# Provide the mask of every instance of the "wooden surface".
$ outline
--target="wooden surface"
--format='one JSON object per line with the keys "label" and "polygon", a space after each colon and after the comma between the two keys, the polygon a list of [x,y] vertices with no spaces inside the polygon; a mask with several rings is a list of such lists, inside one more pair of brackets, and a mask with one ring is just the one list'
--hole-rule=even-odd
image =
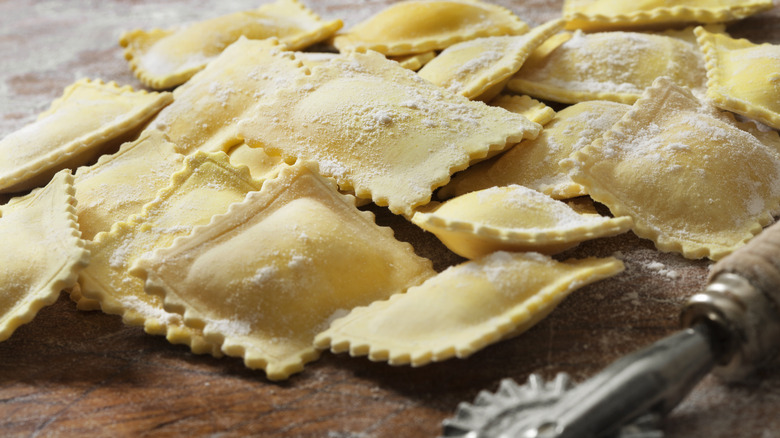
{"label": "wooden surface", "polygon": [[[628,235],[587,243],[561,257],[618,255],[626,261],[626,273],[575,292],[552,315],[521,337],[496,344],[464,360],[456,359],[419,368],[399,367],[328,353],[286,382],[270,383],[260,371],[247,370],[239,359],[198,356],[101,312],[81,312],[63,295],[56,304],[42,310],[32,322],[18,329],[8,341],[0,343],[0,436],[106,436],[171,435],[365,437],[436,437],[441,431],[440,422],[453,413],[459,401],[471,401],[482,388],[494,391],[502,377],[523,381],[534,371],[549,379],[563,370],[580,382],[618,357],[676,330],[679,307],[686,297],[702,288],[709,263],[657,252],[650,242]],[[141,87],[129,72],[116,42],[120,32],[137,27],[162,27],[254,7],[261,2],[246,0],[169,0],[35,1],[0,0],[0,137],[31,122],[69,83],[85,76]],[[712,377],[707,377],[662,425],[668,437],[780,437],[780,372],[776,365],[745,383],[727,385]],[[378,223],[393,226],[399,238],[412,242],[420,255],[433,258],[439,270],[459,260],[428,235],[377,207]],[[342,18],[348,26],[392,2],[380,0],[311,0],[306,3],[326,18]],[[780,44],[780,15],[776,9],[731,27],[732,34]],[[500,1],[532,25],[560,15],[561,1]]]}

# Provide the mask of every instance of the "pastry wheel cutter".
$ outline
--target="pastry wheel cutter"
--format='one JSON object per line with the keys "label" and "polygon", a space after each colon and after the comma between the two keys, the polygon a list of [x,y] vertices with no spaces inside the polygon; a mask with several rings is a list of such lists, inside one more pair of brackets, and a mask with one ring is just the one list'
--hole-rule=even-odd
{"label": "pastry wheel cutter", "polygon": [[681,312],[682,330],[647,347],[618,360],[596,375],[575,387],[563,372],[548,383],[533,374],[525,385],[519,385],[510,379],[502,380],[497,393],[481,392],[473,403],[460,403],[454,416],[443,421],[443,436],[469,438],[585,438],[589,437],[652,438],[664,436],[658,427],[663,417],[677,405],[704,376],[712,372],[728,380],[739,380],[772,360],[780,348],[780,222],[766,229],[747,244],[713,266],[705,290],[694,295],[688,300]]}

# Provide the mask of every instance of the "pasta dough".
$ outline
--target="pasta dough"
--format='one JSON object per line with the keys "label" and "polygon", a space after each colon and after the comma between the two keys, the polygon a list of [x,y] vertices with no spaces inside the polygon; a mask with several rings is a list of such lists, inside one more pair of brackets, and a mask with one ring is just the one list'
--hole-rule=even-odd
{"label": "pasta dough", "polygon": [[452,199],[442,204],[430,204],[414,214],[412,222],[435,235],[452,251],[466,258],[475,259],[496,251],[527,251],[554,254],[570,248],[585,240],[616,235],[628,231],[633,223],[629,217],[610,218],[591,214],[580,214],[565,204],[533,190],[517,185],[496,187],[469,193]]}
{"label": "pasta dough", "polygon": [[780,45],[767,44],[754,44],[747,40],[730,38],[728,35],[709,32],[700,26],[695,31],[702,50],[706,54],[708,79],[707,88],[707,97],[713,100],[716,106],[754,119],[780,130],[780,55]]}
{"label": "pasta dough", "polygon": [[84,242],[79,236],[78,225],[74,217],[73,178],[69,171],[63,170],[56,174],[48,185],[25,196],[12,199],[9,203],[0,206],[0,240],[9,250],[0,252],[0,279],[4,289],[0,296],[0,341],[7,340],[19,326],[31,321],[42,307],[53,304],[59,296],[61,290],[74,286],[79,271],[88,263],[89,255]]}
{"label": "pasta dough", "polygon": [[90,240],[100,232],[109,230],[113,223],[126,219],[132,214],[140,213],[142,207],[154,198],[158,190],[166,186],[171,175],[181,167],[184,157],[175,151],[175,145],[167,141],[161,132],[152,130],[146,132],[133,142],[124,144],[116,154],[102,156],[95,165],[79,168],[75,174],[74,183],[76,190],[78,220],[82,236],[86,240]]}
{"label": "pasta dough", "polygon": [[776,133],[759,133],[748,124],[739,124],[729,115],[694,97],[690,91],[661,78],[646,93],[624,117],[599,139],[575,153],[565,165],[574,167],[573,180],[585,186],[593,199],[608,206],[613,214],[631,216],[634,220],[634,230],[638,236],[653,240],[660,250],[678,252],[689,258],[720,259],[748,241],[772,220],[771,212],[776,211],[780,201],[780,138]]}
{"label": "pasta dough", "polygon": [[319,357],[312,344],[315,335],[327,327],[331,319],[359,305],[366,305],[417,284],[434,274],[430,262],[415,255],[410,245],[394,240],[391,230],[377,227],[371,214],[356,210],[353,197],[338,194],[334,183],[319,176],[302,163],[283,170],[278,177],[267,181],[260,192],[250,193],[243,203],[232,206],[226,214],[214,217],[209,225],[198,229],[185,239],[180,239],[171,247],[140,258],[131,272],[146,277],[146,291],[164,297],[165,308],[183,314],[186,325],[202,329],[207,339],[221,345],[225,355],[243,357],[247,367],[264,369],[270,380],[285,379],[291,374],[302,370],[304,364]]}
{"label": "pasta dough", "polygon": [[127,32],[121,36],[120,43],[125,49],[125,56],[133,71],[141,82],[155,89],[167,89],[184,83],[241,36],[258,40],[275,37],[291,50],[298,50],[328,38],[343,26],[341,20],[324,21],[297,0],[277,0],[254,10],[239,12],[196,23],[176,29],[163,30],[157,29],[149,31],[137,30]]}
{"label": "pasta dough", "polygon": [[142,211],[127,220],[114,224],[110,231],[98,234],[88,247],[92,254],[92,263],[80,273],[79,282],[84,298],[97,300],[105,313],[121,315],[126,324],[143,326],[147,333],[165,336],[170,342],[186,344],[196,353],[210,353],[214,355],[222,355],[219,346],[205,340],[201,330],[185,326],[180,315],[168,312],[163,307],[162,298],[144,293],[143,281],[128,274],[129,267],[139,257],[155,249],[169,247],[176,237],[187,236],[195,226],[208,224],[212,216],[226,212],[230,204],[243,201],[247,193],[260,189],[261,182],[253,179],[246,168],[238,169],[233,167],[224,153],[206,154],[198,151],[185,159],[184,168],[171,176],[170,185],[159,192],[154,200],[144,206]]}
{"label": "pasta dough", "polygon": [[523,141],[495,158],[477,164],[455,175],[448,185],[439,190],[438,195],[444,198],[461,195],[470,192],[496,186],[504,186],[516,184],[531,188],[557,199],[566,199],[587,194],[585,188],[571,180],[570,175],[561,169],[559,162],[598,138],[625,114],[630,109],[629,105],[606,101],[587,101],[570,106],[557,113],[551,122],[545,125],[541,133],[536,139]]}
{"label": "pasta dough", "polygon": [[528,26],[509,10],[489,3],[475,0],[411,0],[393,4],[385,9],[334,38],[334,45],[341,51],[361,49],[370,49],[392,57],[443,49],[455,43],[480,37],[504,35],[519,35],[528,31]]}
{"label": "pasta dough", "polygon": [[0,141],[0,193],[17,192],[46,184],[53,174],[64,168],[73,168],[85,164],[114,145],[117,141],[141,126],[172,100],[171,93],[151,93],[144,91],[134,91],[130,86],[120,87],[114,83],[105,83],[101,81],[82,79],[67,87],[61,97],[53,102],[48,110],[40,114],[37,121],[22,128]]}
{"label": "pasta dough", "polygon": [[353,190],[358,197],[368,198],[398,214],[410,215],[415,207],[429,202],[433,189],[445,184],[453,172],[467,167],[470,162],[501,150],[526,138],[534,138],[542,127],[521,116],[447,92],[418,77],[412,72],[374,52],[352,52],[329,62],[275,95],[272,100],[261,102],[239,125],[239,133],[250,147],[262,147],[270,154],[280,154],[288,160],[294,158],[316,161],[324,175],[334,177],[344,190]]}
{"label": "pasta dough", "polygon": [[562,28],[563,24],[562,20],[555,20],[531,30],[529,33],[519,36],[501,36],[480,38],[459,43],[447,48],[418,72],[422,78],[468,98],[486,101],[496,96],[503,88],[510,76],[517,72],[533,50]]}
{"label": "pasta dough", "polygon": [[237,133],[237,121],[260,100],[280,87],[284,87],[296,78],[308,72],[295,57],[292,52],[285,51],[283,46],[276,39],[260,40],[251,40],[241,37],[185,84],[173,90],[174,102],[158,114],[148,128],[163,132],[169,141],[175,144],[177,152],[187,154],[200,150],[207,152],[226,151],[242,142]]}
{"label": "pasta dough", "polygon": [[352,356],[365,356],[374,361],[386,361],[393,365],[406,365],[419,366],[453,357],[464,358],[495,342],[524,332],[551,312],[565,297],[578,288],[622,272],[623,264],[615,259],[588,259],[559,262],[539,254],[497,252],[482,259],[451,267],[421,285],[383,301],[376,302],[367,307],[356,308],[349,314],[333,322],[329,329],[317,336],[315,343],[319,349],[330,348],[334,353],[347,352]]}
{"label": "pasta dough", "polygon": [[623,103],[632,104],[655,79],[662,76],[668,77],[681,86],[704,91],[706,87],[706,73],[703,58],[697,46],[683,39],[662,35],[633,32],[604,32],[588,34],[576,31],[565,42],[561,37],[550,40],[540,48],[540,53],[530,57],[519,71],[507,84],[507,88],[515,92],[563,103],[576,103],[588,100],[608,100]]}
{"label": "pasta dough", "polygon": [[617,0],[564,0],[563,13],[568,29],[598,30],[621,29],[652,26],[673,25],[692,22],[707,23],[719,23],[744,18],[764,10],[770,9],[773,5],[772,0],[685,0],[671,2],[667,0],[637,0],[633,1]]}

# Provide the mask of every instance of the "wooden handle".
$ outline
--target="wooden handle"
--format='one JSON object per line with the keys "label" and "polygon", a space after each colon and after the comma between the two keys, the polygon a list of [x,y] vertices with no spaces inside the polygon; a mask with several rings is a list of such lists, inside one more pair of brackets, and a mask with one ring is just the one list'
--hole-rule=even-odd
{"label": "wooden handle", "polygon": [[776,223],[763,231],[744,246],[722,260],[715,264],[709,275],[710,282],[722,273],[730,273],[738,275],[746,279],[755,287],[764,293],[774,303],[775,307],[780,307],[780,223]]}
{"label": "wooden handle", "polygon": [[689,299],[681,314],[682,324],[689,327],[705,321],[713,330],[712,348],[720,366],[714,371],[728,380],[739,380],[757,368],[771,362],[780,350],[780,224],[775,224],[762,232],[746,245],[714,265],[709,275],[709,283],[705,291],[696,294]]}

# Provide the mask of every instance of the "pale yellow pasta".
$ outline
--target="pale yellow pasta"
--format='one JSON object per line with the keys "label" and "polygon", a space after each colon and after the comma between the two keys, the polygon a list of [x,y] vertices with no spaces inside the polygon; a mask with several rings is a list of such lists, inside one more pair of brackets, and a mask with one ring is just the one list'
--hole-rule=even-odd
{"label": "pale yellow pasta", "polygon": [[391,56],[399,56],[443,49],[455,43],[480,37],[504,35],[519,35],[528,31],[528,26],[510,11],[502,7],[485,2],[474,0],[411,0],[393,4],[334,38],[334,45],[340,50],[369,49]]}
{"label": "pale yellow pasta", "polygon": [[500,36],[480,38],[459,43],[447,48],[418,72],[421,77],[435,84],[471,99],[487,101],[493,98],[502,91],[509,77],[518,71],[532,51],[540,45],[553,34],[561,30],[564,23],[560,20],[554,20],[531,30],[526,34],[518,36]]}
{"label": "pale yellow pasta", "polygon": [[693,22],[704,23],[718,23],[740,19],[773,7],[773,0],[680,0],[676,1],[660,0],[564,0],[563,13],[568,29],[598,30],[669,26]]}
{"label": "pale yellow pasta", "polygon": [[587,101],[570,106],[560,111],[545,127],[536,139],[523,141],[493,159],[479,163],[455,175],[448,185],[438,191],[438,197],[447,198],[490,187],[517,184],[539,191],[556,199],[566,199],[587,194],[585,188],[573,181],[568,172],[561,169],[559,162],[598,138],[625,114],[630,109],[629,105],[606,101]]}
{"label": "pale yellow pasta", "polygon": [[748,241],[772,220],[771,212],[777,211],[780,200],[780,140],[776,132],[760,133],[749,124],[739,124],[729,115],[698,99],[688,90],[661,77],[625,116],[598,140],[574,153],[571,160],[562,164],[573,166],[572,180],[583,185],[593,199],[606,205],[614,215],[633,217],[635,234],[654,241],[659,250],[678,252],[689,258],[703,258],[720,259]]}
{"label": "pale yellow pasta", "polygon": [[451,267],[419,286],[410,288],[406,293],[393,296],[389,300],[376,302],[367,307],[356,308],[349,314],[333,322],[329,329],[317,336],[315,343],[318,348],[327,349],[337,353],[346,352],[353,356],[366,356],[373,361],[386,361],[393,365],[406,365],[419,366],[455,357],[464,358],[495,342],[524,332],[546,316],[571,292],[590,283],[616,275],[625,269],[620,261],[612,258],[573,260],[558,262],[548,257],[533,253],[516,253],[496,252],[482,259]]}
{"label": "pale yellow pasta", "polygon": [[146,132],[133,142],[124,144],[116,154],[102,156],[94,165],[79,168],[75,174],[74,185],[76,189],[77,214],[82,237],[86,240],[90,240],[100,232],[109,230],[112,224],[126,219],[132,214],[140,213],[142,207],[156,196],[157,191],[168,184],[170,176],[181,167],[184,156],[175,151],[175,145],[167,141],[161,132],[152,130]]}
{"label": "pale yellow pasta", "polygon": [[48,185],[23,197],[14,198],[5,205],[0,206],[0,239],[7,250],[0,252],[0,280],[4,288],[0,296],[0,341],[7,340],[20,325],[30,322],[42,307],[53,304],[59,296],[61,290],[72,287],[75,283],[79,271],[88,263],[89,255],[84,242],[79,236],[78,225],[75,218],[72,178],[70,171],[64,170],[55,175]]}
{"label": "pale yellow pasta", "polygon": [[264,369],[270,380],[285,379],[291,374],[302,370],[304,364],[319,357],[312,342],[317,333],[325,329],[333,318],[344,314],[354,307],[387,297],[420,283],[433,274],[431,262],[414,255],[411,245],[394,240],[391,229],[377,227],[370,213],[356,210],[353,197],[339,194],[334,183],[319,176],[302,162],[283,170],[279,176],[265,182],[261,191],[250,193],[243,203],[233,205],[225,215],[215,216],[209,225],[197,229],[186,238],[177,240],[174,245],[138,259],[132,272],[146,278],[146,291],[164,297],[165,308],[183,314],[186,325],[202,329],[208,340],[222,345],[222,350],[226,355],[242,357],[247,367]]}
{"label": "pale yellow pasta", "polygon": [[634,32],[604,32],[588,34],[577,31],[567,40],[556,38],[540,48],[544,54],[530,57],[508,83],[507,88],[515,92],[529,95],[533,97],[565,103],[576,103],[588,100],[607,100],[632,104],[657,77],[665,76],[682,86],[703,91],[706,87],[706,72],[703,58],[697,46],[683,39],[662,35]]}
{"label": "pale yellow pasta", "polygon": [[780,129],[780,45],[766,44],[754,44],[745,39],[734,39],[725,34],[712,33],[701,27],[695,30],[702,50],[705,54],[708,78],[707,89],[707,96],[719,107],[759,121],[776,129]]}
{"label": "pale yellow pasta", "polygon": [[470,259],[476,259],[496,251],[529,251],[547,254],[555,254],[575,246],[581,242],[601,237],[613,236],[628,231],[633,224],[629,217],[613,218],[590,214],[581,214],[562,202],[523,186],[513,185],[480,190],[456,197],[441,204],[432,203],[412,215],[411,222],[432,233],[450,249],[457,254]]}
{"label": "pale yellow pasta", "polygon": [[49,109],[39,115],[38,120],[5,137],[0,143],[0,193],[18,192],[46,184],[53,174],[64,168],[74,168],[87,163],[95,157],[110,150],[129,135],[137,134],[138,129],[163,107],[172,101],[171,93],[151,93],[144,91],[134,91],[130,86],[120,87],[114,83],[106,83],[96,80],[82,79],[67,87],[60,98],[54,101]]}
{"label": "pale yellow pasta", "polygon": [[125,48],[125,55],[133,71],[142,83],[156,89],[166,89],[182,84],[203,68],[231,44],[243,36],[250,39],[260,40],[275,37],[291,50],[298,50],[326,39],[333,35],[342,25],[341,20],[323,21],[298,0],[277,0],[253,10],[238,12],[176,28],[167,30],[155,29],[150,31],[136,30],[124,33],[120,39],[120,45]]}
{"label": "pale yellow pasta", "polygon": [[295,78],[308,72],[295,57],[292,52],[285,51],[283,46],[276,39],[260,40],[250,40],[242,37],[230,46],[186,83],[174,90],[174,102],[158,114],[148,128],[163,132],[180,153],[187,154],[200,150],[207,152],[227,151],[232,147],[241,143],[236,131],[237,121],[259,101],[279,88],[291,83]]}
{"label": "pale yellow pasta", "polygon": [[346,54],[322,66],[248,112],[249,117],[239,123],[239,133],[250,147],[263,147],[269,154],[280,155],[289,160],[294,158],[316,161],[324,175],[334,177],[344,190],[353,190],[358,197],[370,199],[396,213],[411,214],[412,209],[429,201],[433,190],[447,182],[451,174],[468,166],[470,162],[501,150],[526,138],[535,138],[541,127],[522,116],[450,93],[425,81],[412,72],[376,53],[368,51]]}
{"label": "pale yellow pasta", "polygon": [[144,293],[143,281],[129,274],[128,269],[137,258],[150,251],[170,246],[175,238],[188,235],[195,226],[208,224],[212,216],[226,212],[230,204],[243,201],[247,193],[260,189],[261,181],[252,179],[247,168],[239,169],[232,166],[224,153],[206,154],[202,152],[196,152],[185,160],[185,167],[172,175],[169,186],[159,191],[154,200],[144,206],[142,212],[112,226],[111,231],[98,234],[88,246],[92,256],[91,264],[79,274],[79,282],[84,298],[96,300],[105,313],[121,315],[126,324],[143,326],[147,333],[165,336],[170,342],[186,344],[196,353],[208,353],[221,356],[220,345],[206,341],[201,330],[185,326],[180,315],[168,312],[164,309],[161,297]]}

